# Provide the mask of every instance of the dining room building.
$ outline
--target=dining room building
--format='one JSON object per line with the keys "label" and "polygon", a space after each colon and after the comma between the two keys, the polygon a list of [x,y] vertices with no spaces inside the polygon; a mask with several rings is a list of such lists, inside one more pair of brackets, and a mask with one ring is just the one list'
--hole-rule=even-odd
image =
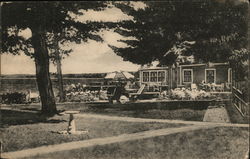
{"label": "dining room building", "polygon": [[208,62],[210,63],[197,64],[193,64],[179,65],[176,67],[150,67],[142,68],[139,70],[140,80],[140,85],[144,84],[150,87],[151,86],[163,88],[167,89],[171,89],[179,87],[191,87],[192,84],[196,84],[198,86],[201,84],[208,85],[212,84],[216,87],[217,86],[222,88],[227,88],[231,87],[232,79],[232,70],[229,65],[228,63],[212,63]]}

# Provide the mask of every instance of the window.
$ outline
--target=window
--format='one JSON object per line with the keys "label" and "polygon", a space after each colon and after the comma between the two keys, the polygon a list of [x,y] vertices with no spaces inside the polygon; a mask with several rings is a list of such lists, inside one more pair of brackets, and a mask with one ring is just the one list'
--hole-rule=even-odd
{"label": "window", "polygon": [[163,71],[159,71],[158,74],[158,82],[164,82],[165,80],[165,72]]}
{"label": "window", "polygon": [[143,71],[142,74],[142,82],[158,82],[162,83],[160,82],[164,82],[166,81],[166,77],[167,73],[166,75],[167,72],[162,70],[152,70],[148,71]]}
{"label": "window", "polygon": [[150,82],[157,82],[157,72],[156,71],[154,72],[150,72]]}
{"label": "window", "polygon": [[206,77],[205,80],[206,78],[206,83],[215,83],[215,69],[207,69],[205,70],[206,72],[205,73]]}
{"label": "window", "polygon": [[230,67],[228,70],[228,83],[232,83],[232,69]]}
{"label": "window", "polygon": [[192,83],[193,79],[193,70],[191,69],[183,69],[183,82],[186,83]]}
{"label": "window", "polygon": [[143,72],[143,82],[149,82],[149,72]]}

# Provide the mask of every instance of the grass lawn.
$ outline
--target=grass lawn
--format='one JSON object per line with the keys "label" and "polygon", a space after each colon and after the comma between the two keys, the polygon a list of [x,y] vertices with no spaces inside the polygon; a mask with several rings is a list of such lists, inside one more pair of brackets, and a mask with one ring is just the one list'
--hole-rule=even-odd
{"label": "grass lawn", "polygon": [[156,109],[142,110],[122,110],[109,108],[107,109],[103,109],[99,108],[101,109],[91,109],[83,111],[84,112],[88,113],[101,114],[117,116],[123,116],[139,118],[143,118],[160,119],[171,119],[178,120],[197,121],[202,121],[206,110],[197,110],[187,109],[167,110]]}
{"label": "grass lawn", "polygon": [[166,105],[166,103],[138,103],[134,105],[132,104],[124,104],[126,105],[118,104],[94,104],[74,103],[76,104],[64,105],[58,105],[58,109],[73,110],[79,110],[83,113],[89,113],[100,114],[118,116],[125,116],[139,118],[165,119],[175,119],[193,121],[202,121],[206,110],[205,108],[197,109],[188,108],[188,106],[183,108],[175,108],[171,105]]}
{"label": "grass lawn", "polygon": [[139,108],[128,107],[122,106],[115,106],[109,105],[111,106],[103,105],[105,106],[99,105],[88,105],[81,108],[78,107],[79,110],[84,113],[104,114],[105,115],[123,116],[139,118],[143,118],[162,119],[175,119],[193,121],[202,121],[205,113],[207,109],[195,109],[197,110],[187,108],[179,109],[165,109],[154,107],[156,108],[147,108],[145,103],[142,103],[141,106],[145,105],[145,109]]}
{"label": "grass lawn", "polygon": [[248,128],[239,128],[219,127],[221,128],[216,128],[201,130],[192,131],[183,133],[172,134],[172,135],[156,137],[152,138],[119,143],[102,146],[96,146],[83,149],[79,149],[36,156],[31,158],[37,159],[42,158],[59,159],[69,159],[67,158],[76,159],[164,159],[231,159],[239,159],[244,158],[245,155],[249,146]]}
{"label": "grass lawn", "polygon": [[[147,123],[115,121],[111,121],[99,119],[94,119],[78,117],[76,120],[77,130],[88,130],[90,133],[83,135],[64,135],[51,132],[54,131],[62,131],[67,129],[67,122],[69,117],[68,115],[60,116],[56,116],[52,118],[45,119],[37,114],[14,111],[10,111],[2,110],[4,127],[0,128],[3,145],[3,150],[4,152],[20,150],[28,148],[40,147],[39,146],[56,144],[73,141],[90,139],[92,138],[107,137],[114,136],[127,133],[134,133],[148,130],[182,126],[185,124],[177,124],[157,123],[153,122],[151,123]],[[7,125],[8,121],[11,124]]]}
{"label": "grass lawn", "polygon": [[[62,104],[58,104],[57,107],[58,110],[79,110],[83,113],[88,113],[101,114],[119,116],[123,116],[143,118],[168,119],[175,119],[193,121],[202,121],[205,113],[206,111],[206,107],[207,103],[203,102],[199,103],[197,101],[193,107],[191,102],[190,102],[183,105],[179,103],[176,104],[176,106],[173,102],[169,103],[159,102],[157,103],[144,103],[116,104],[105,104],[107,103],[100,104],[92,104],[78,103]],[[41,106],[37,105],[28,105],[26,106],[15,107],[18,109],[29,110],[39,110]]]}

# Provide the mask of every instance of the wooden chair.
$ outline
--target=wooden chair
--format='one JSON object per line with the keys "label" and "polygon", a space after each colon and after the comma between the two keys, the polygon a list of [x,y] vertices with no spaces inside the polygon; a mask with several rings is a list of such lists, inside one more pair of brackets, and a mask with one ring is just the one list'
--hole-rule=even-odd
{"label": "wooden chair", "polygon": [[221,84],[215,85],[215,90],[221,92],[225,91],[224,90],[224,84],[223,83]]}
{"label": "wooden chair", "polygon": [[142,84],[138,91],[135,93],[129,93],[129,98],[135,99],[136,98],[140,95],[141,95],[145,87],[145,84]]}

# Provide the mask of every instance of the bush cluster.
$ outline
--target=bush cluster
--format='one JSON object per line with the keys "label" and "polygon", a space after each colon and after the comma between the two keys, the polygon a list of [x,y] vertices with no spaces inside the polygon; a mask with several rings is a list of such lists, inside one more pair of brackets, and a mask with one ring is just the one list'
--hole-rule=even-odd
{"label": "bush cluster", "polygon": [[5,93],[0,95],[1,98],[0,99],[1,103],[4,104],[22,104],[26,103],[26,94],[21,92],[12,92],[10,93]]}
{"label": "bush cluster", "polygon": [[175,88],[177,89],[170,90],[170,92],[165,91],[161,93],[162,98],[166,98],[172,100],[170,99],[175,100],[193,100],[210,99],[214,99],[215,97],[210,93],[203,90],[194,90],[182,88]]}

